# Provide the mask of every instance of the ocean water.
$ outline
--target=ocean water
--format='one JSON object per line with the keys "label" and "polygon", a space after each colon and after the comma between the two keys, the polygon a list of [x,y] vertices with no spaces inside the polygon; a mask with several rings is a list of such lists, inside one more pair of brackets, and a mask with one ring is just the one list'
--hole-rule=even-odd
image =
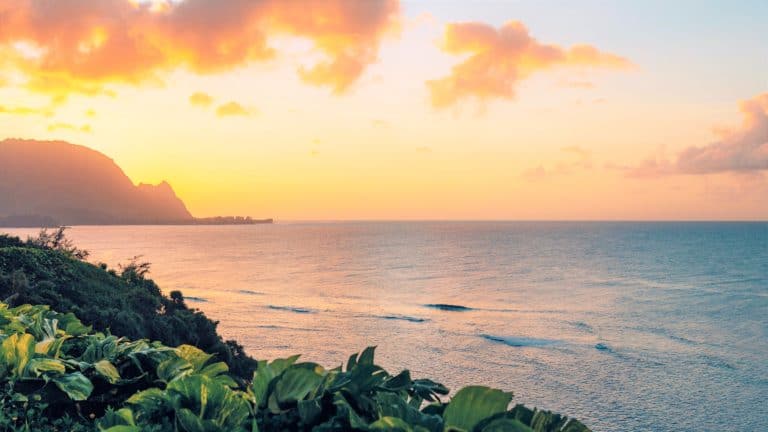
{"label": "ocean water", "polygon": [[[256,358],[274,358],[300,353],[329,367],[341,364],[351,353],[376,344],[378,362],[393,372],[406,367],[416,376],[435,378],[453,389],[479,382],[515,392],[515,401],[576,416],[597,431],[768,431],[768,223],[709,223],[363,222],[359,223],[291,223],[249,226],[182,226],[74,227],[69,233],[78,245],[92,251],[91,260],[116,265],[138,255],[152,263],[152,276],[165,292],[181,289],[191,305],[220,321],[220,332],[237,340]],[[31,230],[5,230],[25,237]]]}

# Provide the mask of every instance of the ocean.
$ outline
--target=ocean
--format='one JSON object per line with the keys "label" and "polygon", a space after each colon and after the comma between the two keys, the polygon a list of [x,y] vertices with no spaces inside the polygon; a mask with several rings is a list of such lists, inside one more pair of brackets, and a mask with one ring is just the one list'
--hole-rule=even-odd
{"label": "ocean", "polygon": [[[768,223],[452,222],[343,222],[232,226],[141,226],[73,227],[68,236],[91,253],[90,260],[116,266],[135,256],[152,263],[151,275],[165,292],[181,289],[190,304],[220,322],[220,333],[237,340],[256,358],[269,359],[297,354],[330,367],[340,365],[352,353],[376,344],[377,362],[393,373],[407,367],[415,377],[430,377],[454,389],[470,384],[484,384],[515,392],[515,401],[575,416],[597,431],[768,431]],[[0,229],[24,237],[36,230]]]}

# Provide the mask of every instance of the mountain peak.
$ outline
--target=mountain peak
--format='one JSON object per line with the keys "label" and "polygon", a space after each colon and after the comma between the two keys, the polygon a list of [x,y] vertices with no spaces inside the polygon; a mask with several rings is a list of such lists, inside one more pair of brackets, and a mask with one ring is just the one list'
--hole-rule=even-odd
{"label": "mountain peak", "polygon": [[0,218],[24,215],[53,219],[60,224],[118,224],[187,222],[194,219],[167,180],[155,185],[141,183],[136,187],[114,161],[96,150],[62,141],[43,141],[13,138],[0,141]]}

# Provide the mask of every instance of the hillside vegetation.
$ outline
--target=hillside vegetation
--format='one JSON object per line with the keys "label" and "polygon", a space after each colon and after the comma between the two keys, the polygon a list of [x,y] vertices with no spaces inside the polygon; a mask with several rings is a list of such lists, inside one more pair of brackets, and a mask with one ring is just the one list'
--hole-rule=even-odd
{"label": "hillside vegetation", "polygon": [[144,338],[159,341],[168,346],[189,344],[214,354],[227,363],[236,376],[246,379],[250,378],[256,366],[255,361],[246,356],[241,346],[233,341],[225,341],[216,333],[217,322],[208,319],[202,312],[187,307],[181,292],[171,292],[169,297],[163,295],[157,285],[146,276],[148,265],[137,261],[126,264],[117,271],[107,269],[106,265],[97,266],[83,261],[87,253],[76,248],[63,235],[64,231],[60,229],[54,232],[42,231],[39,237],[25,241],[12,237],[0,235],[0,300],[7,299],[10,305],[31,304],[49,305],[64,313],[72,312],[86,324],[98,331],[108,331],[115,335],[136,339]]}
{"label": "hillside vegetation", "polygon": [[252,361],[235,342],[223,342],[215,332],[216,324],[197,311],[185,307],[181,292],[165,298],[155,284],[145,277],[147,267],[133,262],[118,272],[81,261],[87,254],[70,244],[60,231],[27,241],[0,235],[0,292],[7,298],[0,305],[0,431],[104,431],[115,432],[164,431],[202,432],[249,431],[406,431],[419,432],[469,431],[581,432],[589,430],[579,422],[554,413],[511,405],[512,393],[480,386],[464,387],[446,401],[449,389],[429,379],[413,379],[407,370],[392,375],[374,363],[374,346],[350,357],[343,366],[328,369],[316,363],[299,361],[299,356],[270,361]]}

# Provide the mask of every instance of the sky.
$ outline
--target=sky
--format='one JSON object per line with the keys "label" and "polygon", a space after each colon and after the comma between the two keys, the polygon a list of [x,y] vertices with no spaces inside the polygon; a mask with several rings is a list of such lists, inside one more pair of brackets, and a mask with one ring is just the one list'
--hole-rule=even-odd
{"label": "sky", "polygon": [[111,157],[135,183],[168,181],[195,216],[242,215],[290,220],[406,219],[641,220],[768,220],[768,1],[474,1],[320,0],[311,2],[182,0],[165,1],[111,0],[0,0],[0,138],[63,140],[91,147]]}

